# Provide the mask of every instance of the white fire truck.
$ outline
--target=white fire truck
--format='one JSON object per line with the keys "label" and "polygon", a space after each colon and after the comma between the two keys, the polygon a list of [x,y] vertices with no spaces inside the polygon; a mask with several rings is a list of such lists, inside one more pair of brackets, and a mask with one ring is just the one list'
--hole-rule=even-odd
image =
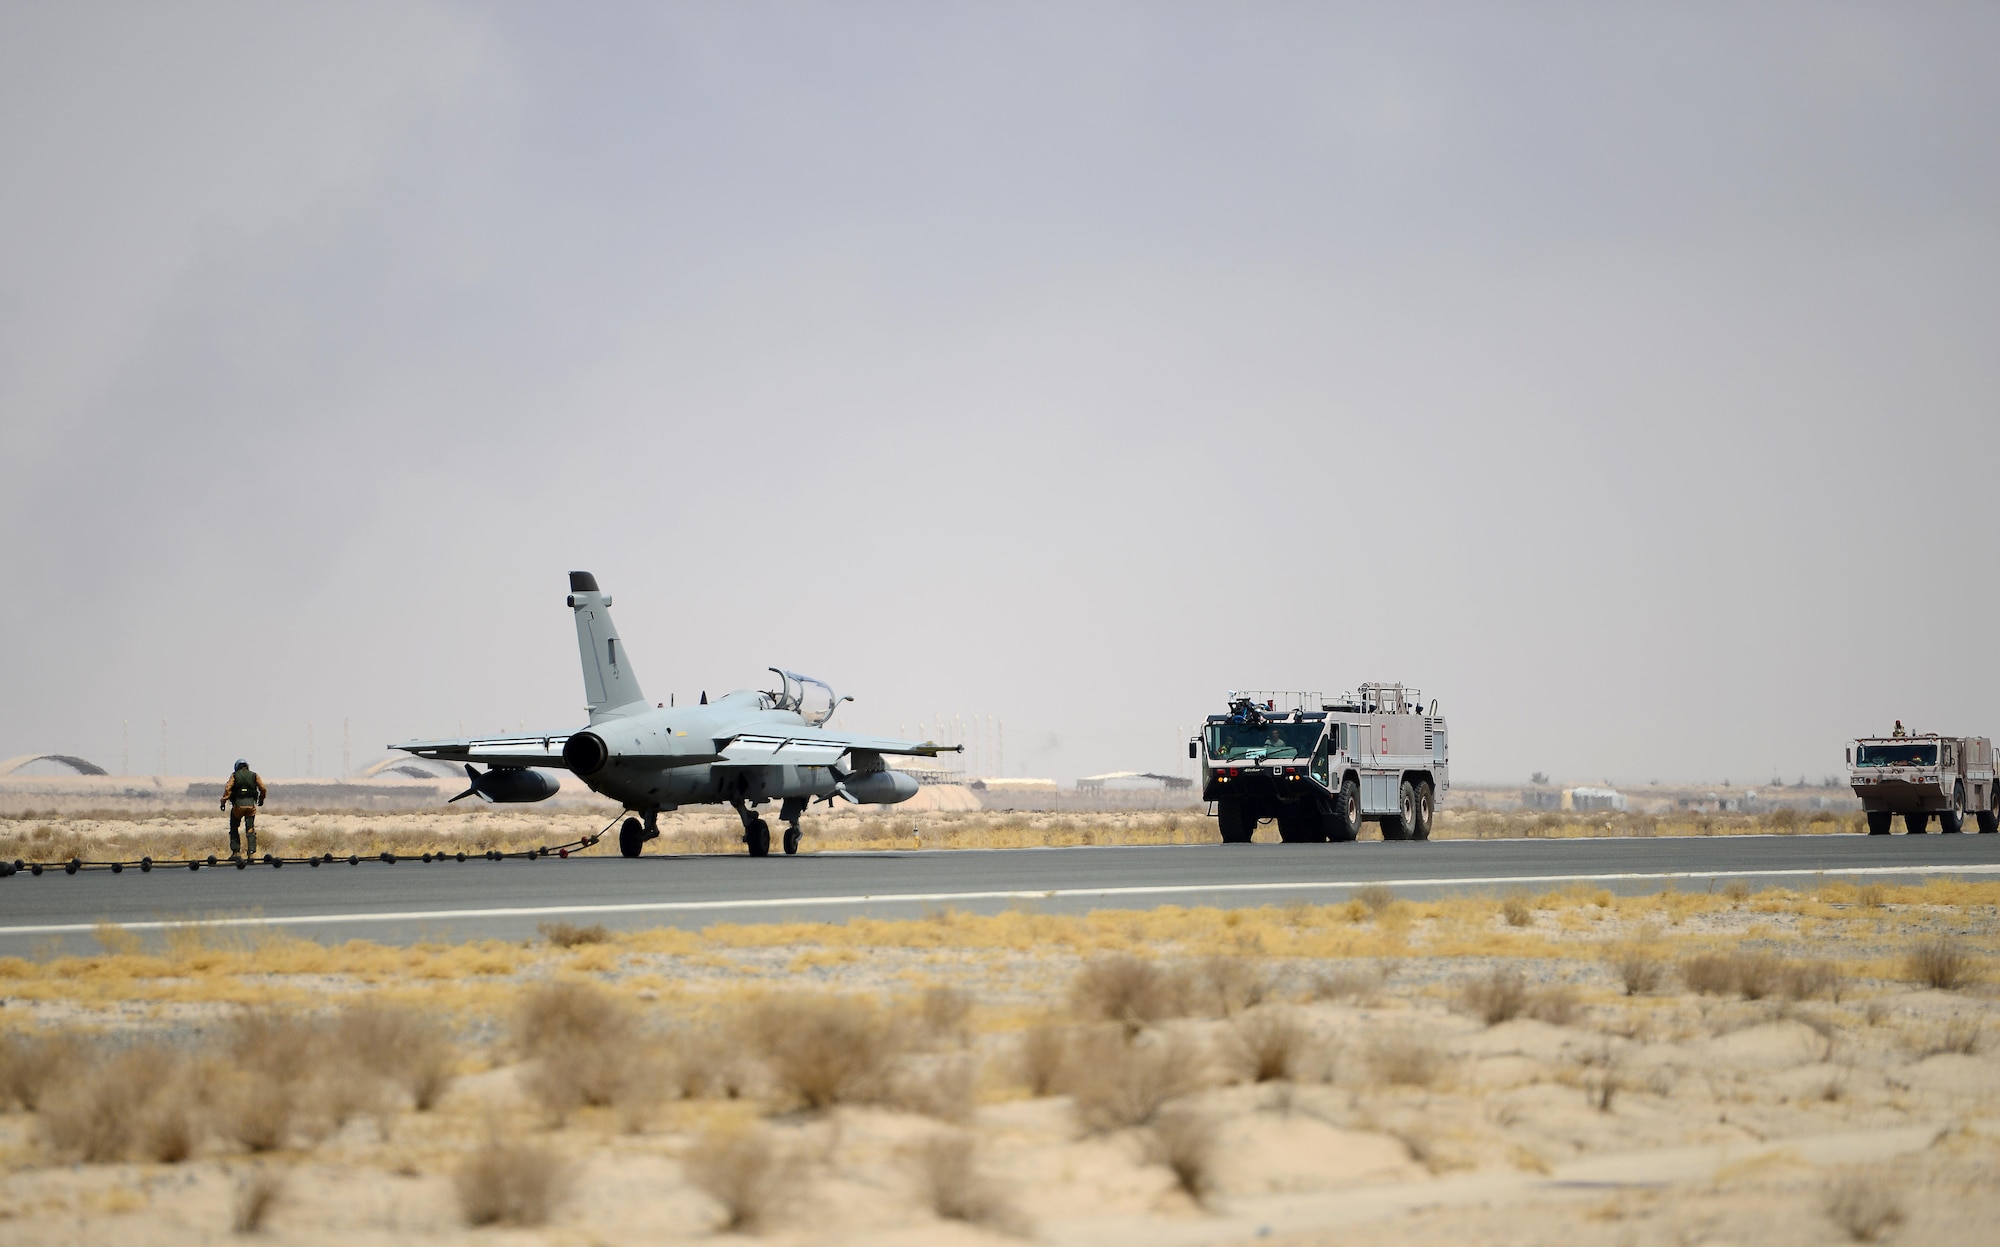
{"label": "white fire truck", "polygon": [[1378,823],[1386,840],[1428,839],[1437,800],[1448,788],[1448,735],[1434,701],[1426,711],[1417,690],[1399,684],[1371,683],[1331,701],[1314,692],[1232,691],[1227,714],[1209,715],[1201,734],[1189,741],[1189,756],[1202,762],[1203,797],[1212,803],[1223,843],[1248,843],[1260,821],[1275,820],[1281,840],[1288,842],[1342,842],[1355,840],[1364,821]]}
{"label": "white fire truck", "polygon": [[1947,737],[1933,733],[1856,739],[1846,749],[1852,788],[1863,804],[1870,835],[1889,835],[1893,818],[1900,813],[1909,834],[1924,834],[1934,813],[1942,833],[1960,833],[1966,813],[1973,813],[1980,833],[2000,832],[2000,793],[1995,792],[1994,750],[1990,739],[1981,737]]}

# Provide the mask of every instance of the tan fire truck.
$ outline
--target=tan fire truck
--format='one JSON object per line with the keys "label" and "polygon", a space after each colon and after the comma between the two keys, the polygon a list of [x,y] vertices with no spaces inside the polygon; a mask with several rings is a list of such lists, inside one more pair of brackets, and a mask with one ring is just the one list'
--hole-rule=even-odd
{"label": "tan fire truck", "polygon": [[1901,814],[1908,834],[1925,834],[1932,816],[1936,814],[1941,833],[1960,833],[1966,814],[1973,813],[1980,833],[2000,832],[2000,794],[1995,793],[1994,754],[1991,739],[1980,737],[1949,737],[1933,733],[1856,739],[1846,749],[1852,789],[1863,804],[1870,835],[1889,835],[1893,818]]}
{"label": "tan fire truck", "polygon": [[1417,690],[1400,684],[1372,683],[1332,700],[1313,692],[1232,691],[1227,714],[1209,715],[1200,735],[1189,741],[1189,756],[1202,762],[1203,797],[1212,804],[1224,843],[1249,843],[1260,820],[1275,820],[1281,840],[1288,842],[1353,841],[1365,820],[1379,824],[1384,840],[1428,840],[1437,799],[1448,790],[1448,732],[1434,701],[1426,712]]}

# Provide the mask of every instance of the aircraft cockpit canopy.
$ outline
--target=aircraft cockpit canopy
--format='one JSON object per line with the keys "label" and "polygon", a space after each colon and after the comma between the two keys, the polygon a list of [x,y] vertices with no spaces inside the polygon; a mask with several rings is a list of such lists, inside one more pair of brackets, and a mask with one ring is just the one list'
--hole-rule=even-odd
{"label": "aircraft cockpit canopy", "polygon": [[853,698],[836,696],[831,686],[821,680],[776,668],[769,668],[780,677],[779,688],[765,693],[774,709],[798,713],[810,726],[819,727],[829,720],[840,703]]}

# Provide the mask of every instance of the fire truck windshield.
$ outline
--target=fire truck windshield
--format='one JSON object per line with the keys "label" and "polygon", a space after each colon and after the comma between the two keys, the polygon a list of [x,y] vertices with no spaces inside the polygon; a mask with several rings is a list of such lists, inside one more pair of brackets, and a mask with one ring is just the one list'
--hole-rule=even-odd
{"label": "fire truck windshield", "polygon": [[1317,723],[1268,723],[1258,727],[1224,723],[1209,725],[1208,753],[1212,759],[1223,761],[1258,758],[1287,759],[1310,757],[1321,735],[1321,725]]}
{"label": "fire truck windshield", "polygon": [[1888,744],[1862,744],[1858,747],[1856,765],[1862,767],[1905,766],[1931,766],[1937,763],[1937,745],[1929,743],[1892,743]]}

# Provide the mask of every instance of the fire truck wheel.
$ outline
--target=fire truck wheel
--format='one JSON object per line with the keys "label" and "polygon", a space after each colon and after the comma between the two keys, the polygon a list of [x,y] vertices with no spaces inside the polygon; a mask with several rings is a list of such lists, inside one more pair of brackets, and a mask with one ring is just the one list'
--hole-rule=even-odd
{"label": "fire truck wheel", "polygon": [[1381,826],[1384,840],[1404,841],[1412,837],[1416,818],[1415,809],[1416,802],[1415,785],[1406,779],[1400,783],[1399,792],[1398,814],[1382,819]]}
{"label": "fire truck wheel", "polygon": [[1965,801],[1964,789],[1962,783],[1955,786],[1952,808],[1939,813],[1940,832],[1946,834],[1957,834],[1962,832]]}
{"label": "fire truck wheel", "polygon": [[1330,839],[1335,842],[1351,842],[1357,838],[1361,823],[1358,784],[1354,779],[1350,778],[1343,782],[1339,791],[1334,797],[1329,826]]}
{"label": "fire truck wheel", "polygon": [[1930,816],[1929,812],[1905,813],[1904,818],[1907,833],[1913,835],[1927,834]]}
{"label": "fire truck wheel", "polygon": [[[2000,809],[1991,808],[1975,813],[1978,832],[1988,834],[2000,832]],[[1995,800],[2000,798],[1989,797],[1990,804]]]}
{"label": "fire truck wheel", "polygon": [[1218,829],[1223,843],[1250,843],[1255,829],[1255,821],[1246,817],[1238,801],[1229,797],[1217,801],[1217,815]]}
{"label": "fire truck wheel", "polygon": [[1866,817],[1870,835],[1891,835],[1891,827],[1894,815],[1888,811],[1867,811]]}
{"label": "fire truck wheel", "polygon": [[628,858],[635,858],[641,855],[644,837],[642,823],[636,818],[626,818],[621,826],[619,840],[621,854]]}
{"label": "fire truck wheel", "polygon": [[1417,786],[1415,814],[1415,824],[1412,837],[1417,840],[1428,840],[1431,832],[1434,812],[1434,793],[1432,785],[1428,782],[1419,782]]}

